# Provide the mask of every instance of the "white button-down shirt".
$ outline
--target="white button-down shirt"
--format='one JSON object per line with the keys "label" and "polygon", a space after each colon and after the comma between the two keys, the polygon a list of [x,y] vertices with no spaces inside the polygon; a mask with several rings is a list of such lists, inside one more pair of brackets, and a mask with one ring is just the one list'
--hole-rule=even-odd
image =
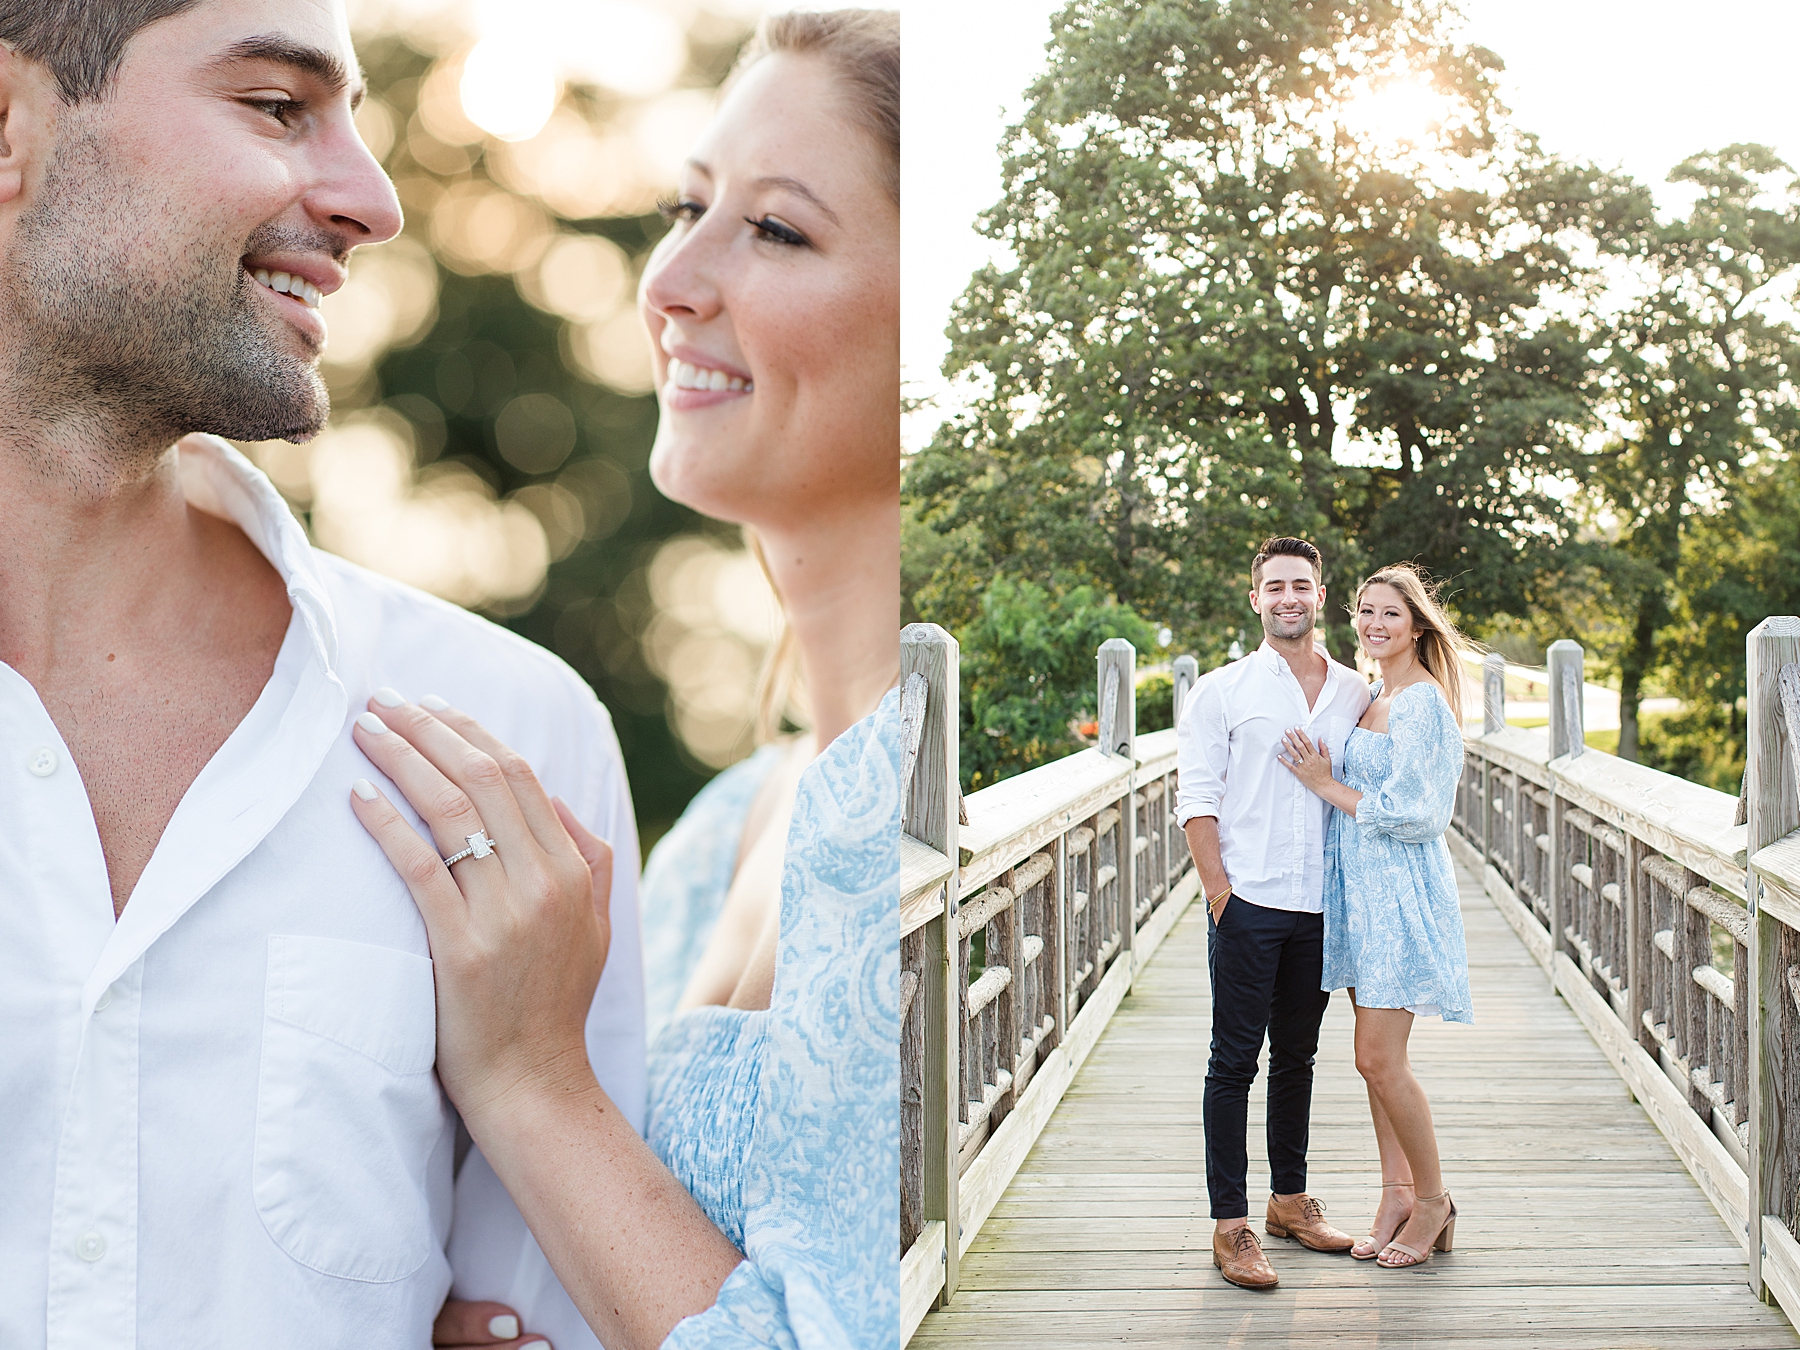
{"label": "white button-down shirt", "polygon": [[455,1269],[459,1294],[516,1299],[529,1327],[551,1333],[559,1350],[595,1345],[484,1160],[472,1152],[454,1179],[457,1131],[435,1076],[435,1001],[425,928],[405,886],[349,810],[350,782],[376,773],[350,740],[350,722],[377,686],[446,697],[529,758],[546,784],[617,850],[610,954],[589,1021],[589,1046],[601,1083],[640,1128],[645,1091],[635,829],[616,736],[591,690],[554,656],[470,614],[313,550],[268,480],[223,443],[183,456],[183,480],[193,504],[238,523],[285,579],[294,612],[270,680],[251,710],[186,792],[117,922],[105,862],[80,772],[30,683],[0,663],[0,1345],[9,1350],[125,1350],[136,1345],[311,1350],[352,1345],[423,1350]]}
{"label": "white button-down shirt", "polygon": [[1222,859],[1236,897],[1263,907],[1321,913],[1324,835],[1330,807],[1279,762],[1282,737],[1290,728],[1304,728],[1316,743],[1325,740],[1339,779],[1346,740],[1371,702],[1368,687],[1353,670],[1327,657],[1326,682],[1312,707],[1284,658],[1265,641],[1256,651],[1201,678],[1190,692],[1178,724],[1178,823],[1206,815],[1218,818]]}

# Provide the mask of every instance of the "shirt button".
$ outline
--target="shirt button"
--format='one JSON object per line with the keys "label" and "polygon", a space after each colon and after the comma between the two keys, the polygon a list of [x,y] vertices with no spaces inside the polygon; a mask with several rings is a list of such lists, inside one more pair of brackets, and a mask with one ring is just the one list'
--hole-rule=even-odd
{"label": "shirt button", "polygon": [[99,1261],[105,1254],[107,1247],[105,1239],[96,1231],[91,1230],[79,1237],[75,1245],[76,1254],[83,1260],[91,1263]]}
{"label": "shirt button", "polygon": [[50,747],[41,746],[33,750],[28,757],[27,766],[31,773],[39,777],[46,777],[54,773],[57,767],[57,756]]}
{"label": "shirt button", "polygon": [[113,998],[113,989],[109,985],[97,999],[94,1008],[95,1013],[101,1011],[109,1006]]}

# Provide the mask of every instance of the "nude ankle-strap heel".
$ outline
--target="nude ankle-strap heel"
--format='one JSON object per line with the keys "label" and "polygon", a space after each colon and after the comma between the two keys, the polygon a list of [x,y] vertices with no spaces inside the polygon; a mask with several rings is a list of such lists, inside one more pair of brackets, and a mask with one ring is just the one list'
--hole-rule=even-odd
{"label": "nude ankle-strap heel", "polygon": [[[1350,1253],[1355,1260],[1372,1260],[1377,1258],[1381,1252],[1398,1233],[1410,1216],[1410,1208],[1408,1214],[1402,1218],[1387,1238],[1378,1240],[1378,1234],[1373,1224],[1366,1238],[1359,1240],[1351,1249]],[[1412,1183],[1382,1183],[1382,1189],[1412,1189]]]}
{"label": "nude ankle-strap heel", "polygon": [[[1434,1238],[1422,1252],[1396,1240],[1390,1241],[1378,1258],[1378,1265],[1385,1269],[1402,1269],[1424,1264],[1433,1251],[1451,1252],[1457,1211],[1447,1189],[1436,1196],[1417,1198],[1427,1202],[1441,1198],[1450,1199],[1449,1211],[1443,1224]],[[1390,1252],[1400,1252],[1406,1259],[1389,1261],[1386,1256]]]}

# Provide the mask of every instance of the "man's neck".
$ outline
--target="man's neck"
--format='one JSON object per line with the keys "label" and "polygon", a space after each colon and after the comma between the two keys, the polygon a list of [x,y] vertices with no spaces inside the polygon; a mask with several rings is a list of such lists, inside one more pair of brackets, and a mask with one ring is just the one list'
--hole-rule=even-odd
{"label": "man's neck", "polygon": [[0,657],[37,682],[33,672],[46,672],[79,629],[120,632],[155,624],[171,608],[184,608],[184,593],[200,582],[204,559],[195,555],[195,525],[181,488],[177,456],[173,446],[136,473],[121,473],[88,455],[62,464],[45,463],[42,443],[24,445],[0,443],[0,597]]}
{"label": "man's neck", "polygon": [[1265,633],[1265,640],[1271,648],[1281,656],[1298,679],[1319,678],[1328,672],[1328,664],[1314,644],[1313,633],[1309,632],[1296,638],[1281,638]]}
{"label": "man's neck", "polygon": [[257,700],[270,675],[291,615],[282,578],[236,525],[196,510],[185,500],[176,450],[165,451],[143,474],[69,480],[0,441],[0,658],[31,683],[81,775],[106,861],[115,914],[122,911],[184,793]]}

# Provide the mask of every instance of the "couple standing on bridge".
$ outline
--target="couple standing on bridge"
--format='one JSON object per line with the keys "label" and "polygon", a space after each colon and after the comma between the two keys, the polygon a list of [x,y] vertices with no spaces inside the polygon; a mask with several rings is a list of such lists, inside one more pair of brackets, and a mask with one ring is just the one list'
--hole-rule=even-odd
{"label": "couple standing on bridge", "polygon": [[[1279,1279],[1247,1221],[1247,1103],[1265,1035],[1270,1047],[1266,1145],[1272,1174],[1265,1230],[1323,1252],[1343,1252],[1393,1268],[1414,1267],[1452,1244],[1456,1210],[1442,1179],[1429,1103],[1408,1062],[1407,1041],[1416,1015],[1471,1022],[1466,952],[1452,862],[1444,841],[1462,768],[1460,652],[1468,647],[1411,564],[1387,566],[1362,583],[1351,607],[1359,643],[1382,673],[1373,687],[1315,645],[1314,631],[1325,594],[1320,551],[1300,538],[1272,538],[1253,559],[1250,600],[1266,635],[1259,649],[1199,680],[1180,715],[1178,818],[1185,831],[1208,905],[1212,1036],[1204,1096],[1204,1128],[1215,1263],[1228,1281],[1247,1288],[1274,1288]],[[1324,1206],[1305,1190],[1314,1055],[1331,990],[1349,988],[1355,1010],[1355,1062],[1367,1085],[1382,1170],[1382,1198],[1367,1238],[1356,1242],[1324,1220]]]}

